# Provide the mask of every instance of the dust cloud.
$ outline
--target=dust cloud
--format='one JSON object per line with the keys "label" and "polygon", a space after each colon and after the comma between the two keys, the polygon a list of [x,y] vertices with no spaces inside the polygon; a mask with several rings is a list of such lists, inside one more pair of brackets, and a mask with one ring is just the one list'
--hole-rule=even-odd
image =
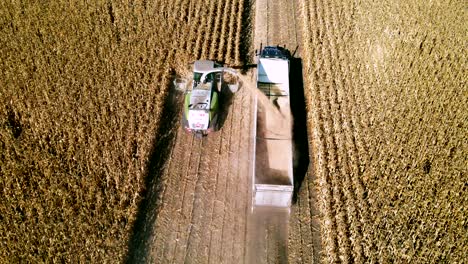
{"label": "dust cloud", "polygon": [[257,98],[257,103],[258,109],[256,114],[257,118],[256,136],[255,183],[260,184],[288,185],[292,185],[292,118],[289,100],[289,96],[280,96],[271,101],[261,90],[257,89],[254,81],[248,76],[239,76],[243,88]]}
{"label": "dust cloud", "polygon": [[292,118],[290,109],[289,104],[289,97],[279,97],[273,102],[262,92],[257,88],[255,83],[250,76],[239,75],[239,77],[242,87],[246,89],[251,95],[256,97],[258,101],[259,106],[266,116],[275,121],[268,124],[269,130],[273,133],[278,135],[282,135],[291,137],[292,131],[291,126],[292,122]]}

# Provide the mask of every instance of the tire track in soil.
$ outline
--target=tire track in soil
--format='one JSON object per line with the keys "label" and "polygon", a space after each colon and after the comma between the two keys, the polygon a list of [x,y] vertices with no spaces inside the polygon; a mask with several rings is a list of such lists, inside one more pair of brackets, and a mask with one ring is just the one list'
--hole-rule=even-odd
{"label": "tire track in soil", "polygon": [[254,48],[257,49],[259,48],[261,43],[268,43],[268,0],[256,0],[255,11],[254,40]]}
{"label": "tire track in soil", "polygon": [[[302,191],[298,195],[296,203],[293,207],[290,222],[289,249],[289,263],[315,263],[319,259],[314,255],[318,254],[316,247],[313,240],[313,225],[312,221],[315,216],[311,216],[312,212],[318,213],[309,205],[316,200],[313,200],[310,191],[310,187],[311,183],[305,180],[303,184],[307,184],[306,188],[302,188]],[[304,177],[312,177],[309,173]]]}
{"label": "tire track in soil", "polygon": [[213,207],[212,227],[210,231],[210,238],[209,263],[217,263],[221,257],[221,252],[222,234],[221,232],[223,227],[224,211],[225,202],[224,201],[226,193],[226,185],[228,172],[226,164],[229,164],[229,154],[228,150],[231,139],[232,117],[233,111],[231,105],[230,113],[225,125],[221,131],[221,137],[222,143],[219,150],[221,167],[220,165],[217,176],[217,181],[214,204]]}
{"label": "tire track in soil", "polygon": [[279,15],[280,11],[279,6],[279,1],[270,0],[266,0],[268,1],[268,32],[267,30],[268,42],[264,45],[274,45],[281,44],[281,33],[282,29],[281,22],[281,16]]}
{"label": "tire track in soil", "polygon": [[[185,241],[183,240],[184,230],[188,225],[187,222],[187,214],[189,209],[185,208],[188,193],[187,188],[187,184],[190,189],[190,183],[189,179],[190,171],[193,167],[194,160],[197,160],[201,155],[196,155],[197,151],[196,152],[197,145],[201,143],[192,138],[190,150],[184,149],[188,154],[187,165],[183,167],[183,169],[178,182],[174,182],[174,192],[177,192],[176,187],[182,182],[184,185],[179,199],[180,203],[177,211],[177,215],[179,220],[174,223],[175,228],[172,230],[175,234],[176,238],[172,241],[172,251],[167,259],[173,262],[178,258],[180,254],[177,254],[181,251],[180,244],[184,244]],[[172,218],[169,214],[168,219]]]}
{"label": "tire track in soil", "polygon": [[[242,109],[242,113],[239,117],[238,124],[238,136],[239,142],[237,156],[237,168],[234,169],[237,171],[237,179],[234,181],[236,194],[243,193],[246,195],[247,199],[241,200],[234,197],[234,204],[235,212],[243,212],[247,213],[246,207],[249,203],[248,191],[250,188],[250,184],[249,177],[242,177],[242,175],[250,176],[248,169],[249,160],[244,158],[245,154],[249,152],[249,148],[245,148],[246,142],[241,136],[244,130],[249,133],[250,131],[244,129],[249,126],[245,124],[245,121],[250,121],[249,115],[250,111],[250,107],[245,103],[251,101],[247,99],[248,94],[244,91],[240,101],[240,108]],[[236,215],[236,219],[234,228],[230,230],[232,231],[234,236],[232,248],[233,255],[232,259],[236,263],[240,263],[244,261],[246,236],[244,232],[240,232],[246,229],[246,218],[244,214],[240,217]]]}
{"label": "tire track in soil", "polygon": [[[229,117],[227,121],[229,125],[223,128],[222,139],[223,144],[220,149],[221,159],[221,163],[225,165],[221,167],[222,171],[218,173],[219,177],[219,182],[218,180],[219,187],[216,188],[217,193],[216,194],[217,199],[216,200],[215,217],[214,222],[216,227],[214,236],[214,244],[213,241],[213,236],[211,242],[211,247],[209,259],[212,264],[217,261],[219,262],[221,250],[219,248],[213,251],[213,246],[217,247],[217,246],[221,247],[223,238],[222,233],[225,214],[226,185],[228,180],[229,172],[226,168],[227,168],[226,164],[229,164],[229,148],[231,143],[232,131],[233,105],[231,105]],[[212,257],[212,253],[215,254],[219,254]],[[214,262],[213,258],[217,258]]]}
{"label": "tire track in soil", "polygon": [[[212,226],[214,202],[216,197],[216,191],[217,183],[219,175],[220,162],[221,156],[219,151],[213,154],[213,159],[212,163],[208,165],[209,172],[206,176],[206,186],[203,187],[203,191],[206,192],[207,196],[204,202],[206,206],[204,210],[207,213],[199,229],[200,238],[198,242],[199,247],[193,246],[192,252],[193,259],[196,259],[200,261],[200,263],[209,263],[209,258],[210,244],[211,234],[209,231]],[[213,135],[212,140],[214,145],[214,149],[220,149],[222,142],[222,137],[220,133],[216,133],[218,134]]]}
{"label": "tire track in soil", "polygon": [[185,257],[187,248],[188,240],[188,235],[191,229],[192,214],[193,206],[193,198],[192,198],[195,194],[195,186],[199,176],[198,174],[198,170],[203,153],[202,149],[203,143],[202,141],[195,141],[190,150],[193,154],[191,155],[190,162],[187,173],[183,180],[185,184],[183,194],[182,206],[181,210],[182,214],[178,222],[179,223],[177,231],[177,235],[176,244],[174,252],[174,258],[172,262],[176,263],[180,263],[184,262]]}
{"label": "tire track in soil", "polygon": [[[252,193],[251,190],[251,179],[252,163],[253,157],[251,152],[253,145],[250,143],[254,140],[252,136],[247,138],[241,138],[240,147],[240,153],[248,154],[240,157],[239,161],[241,166],[239,168],[244,174],[250,176],[241,178],[242,184],[246,189],[240,188],[238,187],[237,193],[243,192],[247,197],[247,203],[243,203],[236,199],[237,207],[236,211],[244,212],[246,217],[238,218],[241,222],[238,228],[235,228],[236,232],[242,233],[235,242],[236,247],[238,248],[238,252],[242,252],[242,259],[239,259],[239,263],[246,261],[247,244],[248,216],[250,212],[251,198]],[[253,97],[247,93],[243,97],[242,105],[243,109],[246,109],[246,114],[241,116],[241,125],[240,127],[251,135],[253,130],[253,123],[252,119],[253,115]],[[242,238],[244,242],[242,246]]]}
{"label": "tire track in soil", "polygon": [[[194,198],[192,204],[192,218],[190,222],[190,230],[188,235],[186,256],[184,263],[191,259],[196,259],[202,263],[206,262],[205,257],[207,257],[207,252],[206,248],[199,245],[207,227],[207,219],[209,215],[203,213],[208,209],[210,199],[214,190],[211,188],[211,169],[217,160],[213,157],[214,155],[209,151],[204,151],[200,162],[198,172],[198,177],[195,186]],[[219,136],[215,136],[203,139],[204,147],[208,146],[219,147],[217,143],[219,142]],[[197,259],[197,253],[203,253],[199,255]]]}
{"label": "tire track in soil", "polygon": [[235,114],[239,108],[239,98],[235,98],[237,99],[231,107],[232,115],[229,144],[227,147],[227,155],[229,160],[228,164],[228,170],[226,174],[227,177],[224,191],[225,195],[223,201],[223,218],[221,230],[221,235],[220,252],[225,252],[228,254],[220,255],[219,263],[224,263],[227,259],[231,259],[233,255],[226,255],[229,254],[233,254],[230,244],[231,244],[234,237],[232,231],[234,231],[231,226],[233,219],[235,222],[235,215],[233,215],[232,205],[233,191],[235,187],[235,182],[232,180],[237,171],[237,165],[238,161],[235,150],[236,146],[234,143],[237,138],[238,131],[237,120],[239,115]]}
{"label": "tire track in soil", "polygon": [[[172,161],[169,167],[168,180],[163,195],[163,200],[164,200],[160,215],[161,219],[157,224],[156,230],[177,230],[176,222],[171,221],[171,215],[177,214],[180,206],[178,203],[182,201],[179,193],[171,196],[167,196],[166,193],[173,193],[176,184],[186,172],[184,170],[185,166],[180,166],[180,163],[174,161],[176,157],[184,156],[184,161],[189,161],[191,153],[184,151],[184,146],[187,144],[193,145],[193,139],[190,138],[183,134],[182,128],[179,128],[175,147],[173,153]],[[172,232],[167,237],[159,236],[158,232],[154,243],[162,246],[155,248],[155,252],[153,254],[158,261],[156,262],[163,262],[168,260],[171,253],[175,247],[175,242],[177,238],[177,232]]]}
{"label": "tire track in soil", "polygon": [[221,253],[219,249],[212,249],[221,245],[222,237],[220,230],[222,231],[224,204],[226,189],[222,187],[226,184],[228,172],[225,164],[229,164],[229,154],[228,150],[231,140],[233,106],[231,105],[228,118],[225,124],[219,133],[220,140],[221,144],[218,150],[219,159],[218,166],[218,170],[216,173],[216,182],[213,203],[211,213],[211,227],[209,234],[210,239],[209,239],[208,262],[211,263],[215,263],[213,259],[220,256],[215,254]]}

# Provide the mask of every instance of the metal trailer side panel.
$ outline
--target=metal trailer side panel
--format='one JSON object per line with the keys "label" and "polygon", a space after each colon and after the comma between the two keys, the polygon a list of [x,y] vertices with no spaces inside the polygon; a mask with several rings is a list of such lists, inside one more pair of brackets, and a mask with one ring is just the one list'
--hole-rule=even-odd
{"label": "metal trailer side panel", "polygon": [[[287,135],[279,135],[276,130],[277,126],[275,118],[264,113],[263,114],[255,101],[255,122],[254,126],[255,132],[253,180],[253,206],[285,208],[289,208],[291,204],[294,186],[293,179],[292,156],[293,149],[292,147],[291,134]],[[257,70],[257,88],[269,97],[270,100],[275,100],[279,97],[288,98],[285,102],[283,99],[282,109],[289,114],[290,110],[289,99],[289,60],[260,58]],[[261,125],[260,131],[256,126]],[[281,153],[280,157],[275,153]],[[259,112],[261,117],[259,122]]]}
{"label": "metal trailer side panel", "polygon": [[291,203],[291,197],[293,189],[293,186],[289,185],[273,185],[255,184],[255,206],[283,207],[290,207]]}
{"label": "metal trailer side panel", "polygon": [[[256,195],[255,194],[255,183],[256,155],[256,145],[257,125],[257,95],[255,95],[254,98],[253,102],[254,106],[253,113],[253,125],[252,146],[252,157],[253,155],[252,162],[252,169],[251,173],[252,185],[252,194]],[[251,208],[253,209],[255,204],[255,200],[253,196],[252,199],[252,204]]]}
{"label": "metal trailer side panel", "polygon": [[[289,60],[270,58],[260,58],[257,67],[257,82],[266,83],[272,83],[283,84],[289,86]],[[289,87],[287,90],[288,93],[284,95],[289,95]]]}

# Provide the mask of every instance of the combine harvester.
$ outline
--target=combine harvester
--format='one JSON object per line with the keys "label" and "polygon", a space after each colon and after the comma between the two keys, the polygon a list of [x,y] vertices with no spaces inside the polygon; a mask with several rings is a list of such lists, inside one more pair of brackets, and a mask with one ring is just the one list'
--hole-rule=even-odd
{"label": "combine harvester", "polygon": [[[228,87],[232,93],[236,92],[239,86],[238,81],[233,84],[228,83],[224,78],[224,74],[228,73],[232,75],[237,79],[237,72],[233,69],[225,67],[221,64],[210,60],[196,60],[193,65],[193,79],[189,80],[181,78],[174,81],[175,88],[185,92],[184,99],[184,106],[182,120],[183,126],[188,133],[193,133],[197,138],[201,138],[212,132],[219,130],[219,125],[220,107],[219,103],[223,87]],[[189,87],[186,86],[190,81],[192,85]]]}
{"label": "combine harvester", "polygon": [[257,53],[257,87],[265,96],[260,94],[256,97],[254,118],[255,122],[254,127],[254,155],[252,184],[253,188],[252,211],[259,207],[266,207],[289,210],[291,205],[294,187],[293,165],[292,122],[290,104],[289,81],[290,51],[278,46],[266,46]]}

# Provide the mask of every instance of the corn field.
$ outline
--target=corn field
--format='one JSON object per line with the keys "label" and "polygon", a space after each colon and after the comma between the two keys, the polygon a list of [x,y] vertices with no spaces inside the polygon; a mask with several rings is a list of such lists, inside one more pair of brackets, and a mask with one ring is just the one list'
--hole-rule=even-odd
{"label": "corn field", "polygon": [[0,262],[14,262],[24,260],[32,262],[51,261],[120,261],[125,258],[128,241],[138,206],[145,191],[144,181],[151,149],[156,139],[162,107],[174,73],[185,69],[194,58],[209,57],[234,63],[240,60],[239,48],[240,30],[239,22],[243,1],[231,1],[224,6],[217,1],[62,1],[5,1],[0,4],[0,64],[1,70],[0,87],[0,161],[2,200],[0,204],[1,223],[0,228],[1,239]]}
{"label": "corn field", "polygon": [[[246,149],[243,130],[230,127],[250,128],[248,114],[252,106],[246,93],[233,100],[226,128],[203,143],[178,134],[179,122],[166,124],[165,103],[170,96],[171,82],[175,76],[187,72],[190,63],[197,59],[214,59],[234,66],[252,62],[252,17],[248,13],[255,2],[246,0],[38,1],[7,0],[0,3],[0,191],[0,262],[120,262],[150,259],[156,261],[242,262],[246,250],[243,246],[245,219],[235,212],[246,211],[242,200],[233,198],[244,189],[233,177],[249,167],[240,151]],[[293,205],[289,231],[288,262],[295,263],[463,263],[468,259],[467,133],[468,117],[468,93],[466,87],[466,4],[461,1],[386,1],[264,0],[266,8],[282,10],[272,19],[265,15],[265,39],[277,39],[289,43],[300,41],[310,163],[297,203]],[[149,202],[165,208],[146,211],[144,226],[135,226],[145,197]],[[193,215],[203,217],[210,212],[211,222],[196,227]],[[285,29],[282,21],[294,19],[301,30]],[[154,225],[154,233],[142,242],[134,233],[148,231]],[[152,171],[154,156],[165,156],[159,161],[159,171]],[[201,153],[204,146],[216,148],[215,156]],[[167,154],[156,147],[169,138]],[[142,258],[132,247],[149,251]],[[316,230],[312,220],[317,215],[321,227]],[[155,190],[163,189],[168,195],[159,197]],[[232,229],[223,228],[236,218]],[[150,222],[159,215],[159,221]]]}
{"label": "corn field", "polygon": [[468,199],[466,193],[468,94],[465,86],[466,66],[466,24],[463,20],[463,4],[446,2],[399,1],[388,3],[381,1],[332,1],[308,0],[301,3],[303,13],[306,93],[313,146],[321,220],[322,253],[325,263],[339,262],[346,263],[441,263],[461,263],[467,259],[467,232]]}

